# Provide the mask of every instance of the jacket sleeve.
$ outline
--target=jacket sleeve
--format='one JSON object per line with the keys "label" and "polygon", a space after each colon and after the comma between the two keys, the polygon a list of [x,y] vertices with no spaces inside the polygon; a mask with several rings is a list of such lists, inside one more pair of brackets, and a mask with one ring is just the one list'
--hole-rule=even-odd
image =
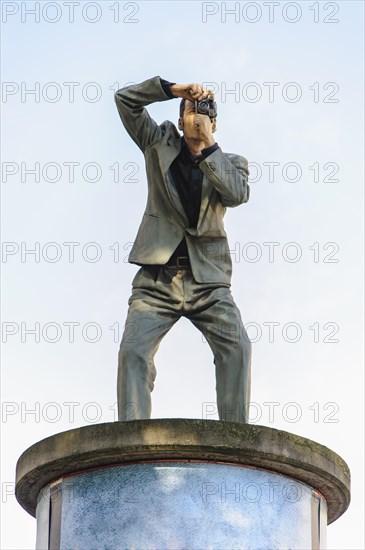
{"label": "jacket sleeve", "polygon": [[247,159],[241,156],[224,154],[220,148],[218,148],[198,165],[212,183],[221,196],[223,206],[234,207],[246,202],[249,200],[250,190],[248,183],[249,172]]}
{"label": "jacket sleeve", "polygon": [[160,77],[156,76],[139,84],[128,86],[120,89],[114,95],[117,108],[121,119],[128,133],[142,151],[142,152],[162,138],[163,134],[163,130],[150,116],[145,106],[155,102],[163,101],[171,99],[164,91],[162,86]]}

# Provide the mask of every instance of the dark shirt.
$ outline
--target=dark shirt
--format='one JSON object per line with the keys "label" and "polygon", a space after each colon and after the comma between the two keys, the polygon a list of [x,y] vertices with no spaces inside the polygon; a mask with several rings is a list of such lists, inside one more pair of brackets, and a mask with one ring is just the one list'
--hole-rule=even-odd
{"label": "dark shirt", "polygon": [[[179,154],[170,166],[171,175],[189,222],[189,227],[196,228],[198,222],[200,210],[203,173],[198,164],[219,147],[217,142],[210,147],[206,148],[201,151],[201,157],[195,161],[190,153],[184,138],[182,138],[181,149]],[[179,256],[189,256],[185,237],[178,246],[167,263],[174,263],[174,259]],[[173,83],[160,79],[163,90],[171,98],[177,97],[171,93],[170,87]]]}

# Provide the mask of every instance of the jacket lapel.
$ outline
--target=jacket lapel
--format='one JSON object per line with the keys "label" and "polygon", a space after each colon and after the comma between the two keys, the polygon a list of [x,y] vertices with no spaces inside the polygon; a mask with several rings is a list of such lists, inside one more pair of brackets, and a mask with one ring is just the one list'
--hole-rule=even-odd
{"label": "jacket lapel", "polygon": [[[171,203],[183,218],[185,224],[189,223],[187,217],[171,175],[170,168],[171,164],[179,154],[181,150],[181,139],[177,140],[170,137],[167,142],[167,147],[164,147],[163,154],[160,158],[161,169],[165,179],[165,184]],[[213,186],[205,174],[203,173],[200,211],[197,226],[197,230],[203,221],[204,214],[206,211],[211,193],[213,189]]]}
{"label": "jacket lapel", "polygon": [[180,214],[183,218],[185,223],[188,222],[186,214],[183,207],[179,196],[171,175],[170,168],[171,164],[179,154],[181,149],[181,139],[177,140],[169,138],[167,142],[167,147],[164,147],[163,154],[160,158],[160,164],[162,173],[164,176],[166,189],[169,197],[172,204],[175,208]]}
{"label": "jacket lapel", "polygon": [[200,227],[203,222],[204,215],[207,209],[209,201],[210,196],[214,187],[213,186],[206,175],[204,173],[203,175],[202,184],[201,203],[199,216],[197,224],[197,229],[198,231]]}

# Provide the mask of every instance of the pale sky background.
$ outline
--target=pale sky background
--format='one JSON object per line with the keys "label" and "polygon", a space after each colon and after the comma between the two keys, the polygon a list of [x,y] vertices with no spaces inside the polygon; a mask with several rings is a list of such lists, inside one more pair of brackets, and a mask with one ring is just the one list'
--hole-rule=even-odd
{"label": "pale sky background", "polygon": [[[177,83],[214,83],[219,111],[216,139],[224,151],[242,154],[251,164],[251,197],[248,203],[227,211],[225,224],[233,256],[232,292],[253,343],[252,384],[252,422],[285,430],[317,441],[343,456],[352,471],[352,502],[346,514],[328,528],[328,550],[363,549],[363,231],[363,1],[278,3],[271,23],[266,2],[256,2],[248,11],[242,1],[236,14],[224,16],[224,4],[193,2],[100,2],[90,6],[80,0],[71,23],[65,2],[39,3],[39,23],[25,13],[35,2],[2,2],[2,233],[3,246],[9,254],[2,256],[2,403],[2,549],[34,549],[36,521],[21,508],[12,495],[16,461],[22,452],[40,439],[71,428],[115,420],[117,357],[133,276],[138,268],[125,262],[141,219],[146,199],[146,181],[142,154],[123,129],[114,101],[114,92],[129,82],[140,82],[156,75]],[[153,398],[153,418],[204,418],[204,403],[215,403],[215,383],[212,353],[198,331],[183,318],[166,337],[156,357],[157,376]],[[158,121],[178,119],[178,99],[149,106],[149,113]],[[20,172],[33,168],[39,162],[41,181]],[[20,252],[40,246],[40,260]],[[76,242],[74,261],[69,261],[67,242]],[[39,322],[40,340],[23,331],[32,328]],[[79,163],[72,182],[66,163]],[[20,93],[39,86],[39,98]],[[76,322],[74,342],[69,341],[68,326]],[[271,179],[267,163],[280,163]],[[69,99],[70,82],[76,83],[73,103]],[[119,22],[115,22],[112,7],[119,5]],[[276,83],[272,102],[269,97],[270,83]],[[271,339],[268,323],[278,323]],[[275,242],[273,262],[269,257],[270,245]],[[223,93],[236,87],[238,97]],[[115,167],[119,166],[119,181],[114,181]],[[268,403],[275,403],[273,418]],[[205,9],[213,12],[202,20]],[[298,101],[290,102],[299,89]],[[101,259],[92,262],[98,250]],[[296,165],[302,174],[296,179]]]}

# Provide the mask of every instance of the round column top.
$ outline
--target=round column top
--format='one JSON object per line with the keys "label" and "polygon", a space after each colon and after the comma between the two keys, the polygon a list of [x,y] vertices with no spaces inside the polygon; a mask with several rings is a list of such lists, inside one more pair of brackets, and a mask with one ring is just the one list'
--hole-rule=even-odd
{"label": "round column top", "polygon": [[152,419],[95,424],[59,433],[42,440],[27,449],[18,459],[16,471],[16,499],[26,511],[35,516],[38,494],[43,487],[63,476],[96,468],[120,465],[130,462],[147,461],[160,461],[165,459],[200,460],[260,468],[279,473],[306,484],[319,492],[326,500],[328,508],[328,523],[332,523],[347,510],[350,500],[350,471],[344,460],[330,449],[311,440],[287,432],[264,426],[209,420],[187,419]]}

